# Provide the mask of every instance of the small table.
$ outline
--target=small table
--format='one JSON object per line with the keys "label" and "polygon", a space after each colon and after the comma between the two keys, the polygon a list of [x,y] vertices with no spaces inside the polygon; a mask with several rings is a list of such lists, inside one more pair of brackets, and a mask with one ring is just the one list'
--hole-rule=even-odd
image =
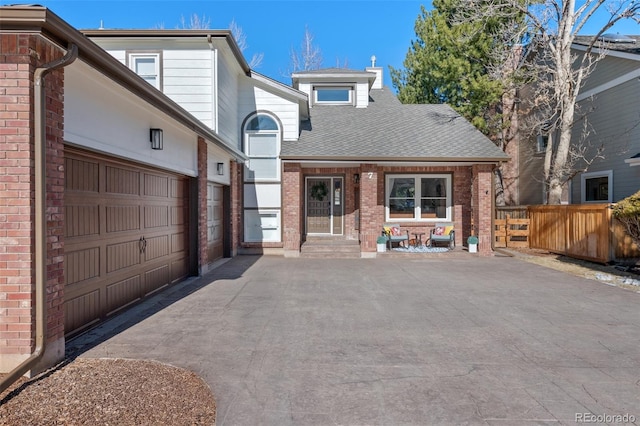
{"label": "small table", "polygon": [[422,233],[417,232],[411,234],[414,235],[415,239],[415,243],[414,247],[419,247],[423,245],[422,240],[422,236],[426,234],[423,231]]}

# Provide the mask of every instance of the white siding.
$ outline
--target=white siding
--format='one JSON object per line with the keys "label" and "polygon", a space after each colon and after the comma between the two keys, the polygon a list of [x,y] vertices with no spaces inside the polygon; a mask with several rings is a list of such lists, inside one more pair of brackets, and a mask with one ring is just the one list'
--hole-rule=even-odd
{"label": "white siding", "polygon": [[365,108],[368,106],[369,94],[369,88],[368,83],[356,83],[356,108]]}
{"label": "white siding", "polygon": [[164,50],[162,68],[163,92],[199,119],[206,125],[215,130],[215,125],[213,113],[215,106],[214,90],[212,76],[211,50]]}
{"label": "white siding", "polygon": [[238,77],[237,72],[230,62],[236,58],[227,54],[223,51],[218,51],[217,60],[217,94],[219,102],[218,117],[218,132],[223,141],[231,146],[241,149],[240,126],[241,120],[238,116]]}
{"label": "white siding", "polygon": [[270,112],[276,116],[283,127],[283,140],[297,140],[299,133],[299,115],[297,102],[290,101],[279,96],[264,89],[251,84],[251,80],[247,79],[243,79],[240,92],[239,115],[241,122],[250,114],[256,111],[266,111]]}
{"label": "white siding", "polygon": [[245,204],[245,208],[281,208],[281,184],[244,184]]}
{"label": "white siding", "polygon": [[[162,168],[191,176],[197,176],[197,135],[165,114],[152,107],[81,61],[76,61],[65,69],[65,142]],[[149,141],[149,128],[163,128],[164,150],[152,150]],[[109,93],[109,96],[94,96],[93,93]]]}
{"label": "white siding", "polygon": [[[222,149],[208,142],[207,147],[207,179],[210,181],[227,185],[230,185],[230,162],[232,158]],[[217,171],[217,163],[223,163],[223,175],[219,175]]]}

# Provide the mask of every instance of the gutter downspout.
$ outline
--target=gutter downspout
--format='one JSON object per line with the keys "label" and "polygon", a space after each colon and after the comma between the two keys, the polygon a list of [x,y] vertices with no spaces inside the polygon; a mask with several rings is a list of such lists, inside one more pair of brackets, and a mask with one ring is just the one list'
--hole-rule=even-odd
{"label": "gutter downspout", "polygon": [[71,44],[66,54],[62,57],[37,68],[34,73],[34,141],[35,173],[35,309],[36,331],[35,349],[32,355],[11,371],[0,383],[0,393],[4,391],[20,377],[32,368],[44,355],[46,344],[46,209],[46,121],[44,77],[50,72],[69,65],[78,58],[78,49],[75,44]]}

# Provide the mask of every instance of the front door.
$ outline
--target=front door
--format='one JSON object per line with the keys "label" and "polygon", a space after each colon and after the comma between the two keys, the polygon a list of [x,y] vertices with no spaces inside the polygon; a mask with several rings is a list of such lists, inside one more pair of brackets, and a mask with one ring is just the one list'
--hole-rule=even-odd
{"label": "front door", "polygon": [[343,179],[340,177],[311,177],[306,179],[306,234],[342,235],[343,231]]}

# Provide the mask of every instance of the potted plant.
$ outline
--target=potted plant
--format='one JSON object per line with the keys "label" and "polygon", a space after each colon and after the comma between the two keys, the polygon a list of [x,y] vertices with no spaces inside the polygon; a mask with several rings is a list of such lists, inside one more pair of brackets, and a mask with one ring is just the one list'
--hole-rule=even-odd
{"label": "potted plant", "polygon": [[386,250],[386,246],[388,238],[386,236],[382,236],[382,235],[377,237],[377,242],[376,240],[377,246],[377,252],[385,252]]}
{"label": "potted plant", "polygon": [[472,235],[468,237],[467,241],[468,247],[468,251],[471,253],[476,253],[477,251],[478,241],[479,243],[478,237],[474,235]]}

